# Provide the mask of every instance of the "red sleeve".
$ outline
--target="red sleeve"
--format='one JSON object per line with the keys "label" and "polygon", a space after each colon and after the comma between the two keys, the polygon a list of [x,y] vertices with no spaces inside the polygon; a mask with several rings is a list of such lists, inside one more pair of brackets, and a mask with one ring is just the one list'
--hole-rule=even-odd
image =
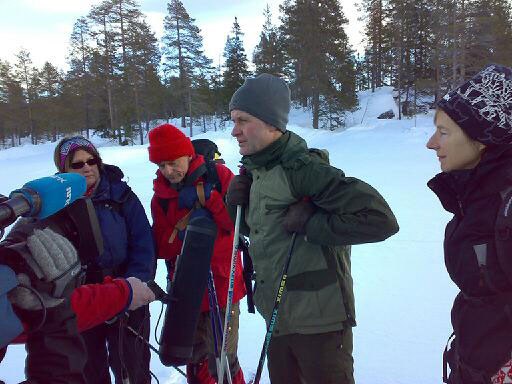
{"label": "red sleeve", "polygon": [[80,332],[84,331],[111,319],[127,308],[131,300],[131,289],[128,282],[124,279],[113,279],[107,276],[101,284],[89,284],[78,287],[71,293],[71,306],[76,315],[78,328]]}
{"label": "red sleeve", "polygon": [[175,259],[180,252],[182,243],[177,236],[173,243],[169,243],[169,240],[173,231],[174,225],[171,225],[158,201],[158,197],[153,196],[151,203],[151,210],[153,222],[153,232],[155,243],[157,247],[157,257],[163,259]]}
{"label": "red sleeve", "polygon": [[222,194],[215,189],[212,190],[210,198],[205,203],[205,208],[209,210],[212,214],[215,222],[219,228],[229,232],[232,232],[234,228],[234,224],[229,214],[224,201],[225,196],[230,182],[234,176],[232,172],[225,166],[221,164],[216,164],[217,173],[220,181]]}
{"label": "red sleeve", "polygon": [[[128,307],[131,300],[131,289],[128,283],[125,279],[113,279],[107,276],[101,284],[89,284],[78,287],[71,293],[71,306],[76,315],[77,320],[78,330],[82,332],[113,318]],[[15,344],[21,344],[26,342],[28,327],[24,322],[25,331],[10,343]]]}

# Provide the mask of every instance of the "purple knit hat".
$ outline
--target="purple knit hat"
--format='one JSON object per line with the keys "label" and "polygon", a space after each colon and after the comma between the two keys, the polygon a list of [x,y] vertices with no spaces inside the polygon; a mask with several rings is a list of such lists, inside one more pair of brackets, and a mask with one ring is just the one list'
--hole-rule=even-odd
{"label": "purple knit hat", "polygon": [[501,65],[490,64],[465,83],[448,93],[436,105],[451,117],[465,132],[469,137],[486,145],[512,144],[512,69]]}
{"label": "purple knit hat", "polygon": [[64,172],[67,158],[74,153],[77,149],[82,149],[90,153],[95,157],[99,159],[100,161],[99,165],[101,165],[101,158],[96,148],[90,141],[85,138],[81,136],[75,136],[71,137],[64,138],[60,141],[55,150],[54,157],[54,161],[56,166],[60,172]]}

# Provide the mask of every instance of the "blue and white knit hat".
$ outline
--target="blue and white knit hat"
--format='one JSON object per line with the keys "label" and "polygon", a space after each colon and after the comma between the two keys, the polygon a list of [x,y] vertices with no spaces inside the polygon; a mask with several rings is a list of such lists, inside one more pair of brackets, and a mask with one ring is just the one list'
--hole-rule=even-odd
{"label": "blue and white knit hat", "polygon": [[499,65],[490,64],[465,83],[448,93],[436,105],[451,117],[466,133],[469,137],[486,145],[512,144],[512,68]]}

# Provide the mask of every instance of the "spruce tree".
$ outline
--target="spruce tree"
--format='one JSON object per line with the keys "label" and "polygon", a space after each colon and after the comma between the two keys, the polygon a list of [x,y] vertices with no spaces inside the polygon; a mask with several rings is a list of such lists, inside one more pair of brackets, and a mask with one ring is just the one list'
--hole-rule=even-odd
{"label": "spruce tree", "polygon": [[232,34],[228,36],[224,50],[225,66],[223,74],[224,98],[224,105],[226,109],[232,95],[244,82],[250,73],[248,67],[247,58],[243,44],[243,33],[238,22],[236,16],[231,33]]}
{"label": "spruce tree", "polygon": [[344,15],[340,5],[337,0],[327,0],[320,2],[306,0],[286,1],[280,6],[283,14],[281,30],[286,40],[287,54],[293,62],[294,72],[292,87],[292,97],[305,105],[310,105],[313,113],[313,128],[319,128],[320,118],[324,116],[330,129],[342,124],[344,111],[351,109],[356,105],[357,100],[355,92],[355,65],[352,52],[343,26],[348,22]]}
{"label": "spruce tree", "polygon": [[253,62],[256,68],[256,74],[264,73],[279,74],[283,74],[287,72],[286,63],[284,42],[279,34],[279,29],[272,24],[272,15],[268,3],[264,12],[265,22],[261,33],[260,34],[260,40],[253,53]]}

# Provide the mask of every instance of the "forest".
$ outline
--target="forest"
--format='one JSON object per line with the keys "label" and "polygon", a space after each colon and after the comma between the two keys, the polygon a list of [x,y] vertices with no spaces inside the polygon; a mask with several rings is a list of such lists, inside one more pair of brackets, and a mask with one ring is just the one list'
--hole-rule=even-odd
{"label": "forest", "polygon": [[252,53],[244,51],[244,30],[235,16],[231,31],[225,43],[222,65],[214,66],[205,53],[200,29],[181,1],[172,0],[167,4],[163,38],[157,39],[138,3],[134,0],[104,0],[75,22],[69,40],[66,70],[48,62],[38,69],[32,62],[30,52],[23,48],[12,63],[0,58],[0,147],[18,146],[27,138],[34,144],[49,140],[54,141],[65,134],[80,133],[87,137],[94,133],[126,145],[143,143],[154,120],[177,118],[183,127],[201,126],[206,129],[222,129],[229,118],[228,105],[231,96],[247,77],[265,72],[283,76],[290,83],[294,105],[312,110],[311,128],[336,130],[345,126],[344,116],[358,105],[357,91],[386,86],[394,86],[400,119],[426,112],[447,91],[470,77],[490,62],[512,66],[512,3],[507,0],[360,0],[359,16],[364,22],[364,48],[357,50],[350,45],[346,32],[348,21],[343,11],[342,0],[284,0],[279,7],[278,23],[273,23],[274,18],[268,5],[262,10],[265,22],[261,27],[259,42]]}

